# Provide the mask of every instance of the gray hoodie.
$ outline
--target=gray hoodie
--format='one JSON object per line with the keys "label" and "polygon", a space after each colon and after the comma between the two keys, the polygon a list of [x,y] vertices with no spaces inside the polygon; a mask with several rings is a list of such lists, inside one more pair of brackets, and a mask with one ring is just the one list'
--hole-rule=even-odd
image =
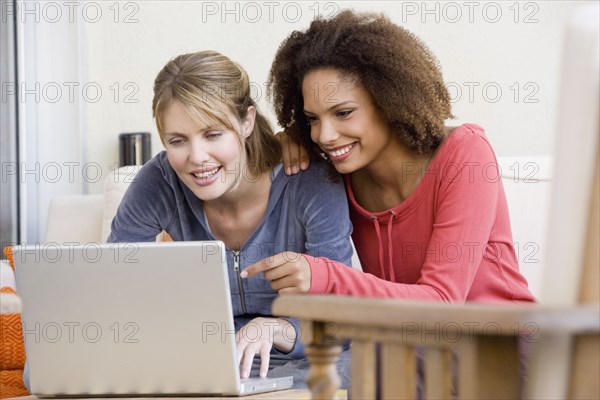
{"label": "gray hoodie", "polygon": [[[342,180],[333,181],[327,165],[321,161],[316,161],[303,173],[290,177],[284,174],[280,164],[273,171],[268,207],[264,219],[243,245],[239,254],[227,249],[227,259],[235,326],[237,330],[257,316],[271,316],[271,305],[277,294],[261,274],[245,280],[239,278],[240,271],[258,261],[284,251],[290,251],[328,258],[351,266],[352,248],[350,242],[352,228],[349,217],[347,200]],[[204,213],[202,201],[180,180],[168,162],[166,152],[162,151],[151,160],[138,173],[125,194],[113,222],[108,242],[143,242],[154,241],[157,234],[165,229],[175,241],[216,240],[209,227]],[[305,357],[299,340],[291,351],[285,355],[273,349],[272,359],[288,360]],[[300,337],[298,321],[292,318],[286,318],[296,329],[296,339]]]}

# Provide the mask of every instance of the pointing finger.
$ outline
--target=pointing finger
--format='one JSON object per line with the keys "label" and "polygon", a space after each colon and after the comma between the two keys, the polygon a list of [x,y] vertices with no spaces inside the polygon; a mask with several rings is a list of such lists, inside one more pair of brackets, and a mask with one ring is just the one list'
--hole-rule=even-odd
{"label": "pointing finger", "polygon": [[241,271],[240,276],[242,278],[247,278],[251,277],[255,275],[277,267],[287,262],[287,258],[286,253],[280,253],[270,257],[266,258],[252,265]]}

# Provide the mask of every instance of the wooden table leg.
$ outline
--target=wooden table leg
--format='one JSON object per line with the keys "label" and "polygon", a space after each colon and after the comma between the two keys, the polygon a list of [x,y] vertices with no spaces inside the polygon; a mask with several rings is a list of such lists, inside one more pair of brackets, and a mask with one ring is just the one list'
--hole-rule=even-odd
{"label": "wooden table leg", "polygon": [[338,341],[327,335],[326,324],[319,322],[313,322],[312,342],[306,346],[305,352],[310,362],[311,368],[309,376],[307,380],[307,384],[312,394],[312,399],[325,400],[334,399],[337,392],[340,387],[340,379],[337,373],[336,367],[342,348]]}

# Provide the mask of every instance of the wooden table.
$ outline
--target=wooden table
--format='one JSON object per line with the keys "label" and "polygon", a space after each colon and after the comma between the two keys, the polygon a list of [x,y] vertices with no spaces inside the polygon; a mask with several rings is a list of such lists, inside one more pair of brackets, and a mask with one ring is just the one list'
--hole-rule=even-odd
{"label": "wooden table", "polygon": [[[270,399],[275,400],[307,400],[311,398],[310,390],[291,389],[289,390],[285,390],[240,397],[232,397],[247,400],[252,400],[257,399],[266,400]],[[179,399],[191,400],[195,399],[206,400],[223,400],[225,397],[193,397],[184,396],[180,397],[121,397],[121,398],[129,400],[138,400],[147,399],[160,400]],[[343,400],[347,399],[347,392],[344,390],[339,390],[336,396],[339,400]],[[37,396],[30,395],[30,396],[21,397],[10,399],[8,400],[39,400]],[[118,397],[106,397],[108,398],[93,397],[92,400],[114,400],[120,398]],[[55,400],[59,398],[54,397],[51,399]],[[73,400],[72,397],[67,400]]]}
{"label": "wooden table", "polygon": [[[335,397],[340,381],[335,367],[342,348],[340,344],[343,339],[351,339],[351,397],[357,399],[375,399],[379,390],[382,399],[415,399],[418,378],[416,363],[417,347],[424,353],[424,398],[449,399],[519,399],[522,390],[519,372],[519,337],[528,342],[532,351],[529,369],[530,381],[538,381],[544,384],[548,372],[557,363],[540,362],[539,355],[546,355],[552,352],[555,338],[583,339],[585,361],[577,387],[587,394],[578,398],[597,398],[600,354],[600,309],[596,303],[588,306],[556,307],[533,305],[485,305],[472,303],[461,305],[332,296],[281,295],[274,301],[273,314],[299,318],[305,351],[311,364],[311,370],[307,383],[314,399],[331,399]],[[537,388],[529,383],[527,398],[545,398],[535,395]],[[381,367],[379,373],[376,365],[379,357]],[[558,364],[568,362],[558,358]]]}

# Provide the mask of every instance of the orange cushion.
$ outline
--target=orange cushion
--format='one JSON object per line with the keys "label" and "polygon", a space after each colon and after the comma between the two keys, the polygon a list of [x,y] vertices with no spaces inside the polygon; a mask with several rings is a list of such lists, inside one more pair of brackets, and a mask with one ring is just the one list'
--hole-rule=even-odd
{"label": "orange cushion", "polygon": [[23,383],[23,370],[0,370],[0,399],[15,397],[24,396],[30,395],[29,394]]}
{"label": "orange cushion", "polygon": [[[0,399],[4,398],[24,396],[29,394],[23,383],[23,370],[25,362],[25,355],[24,342],[20,314],[16,313],[0,314]],[[14,263],[12,251],[12,247],[5,247],[4,253],[14,271]],[[5,296],[17,296],[16,292],[11,287],[0,287],[0,293]]]}
{"label": "orange cushion", "polygon": [[[14,313],[9,314],[0,314],[0,370],[23,369],[25,360],[24,340],[22,330],[21,319],[20,314]],[[2,288],[2,292],[6,294],[8,288]]]}

